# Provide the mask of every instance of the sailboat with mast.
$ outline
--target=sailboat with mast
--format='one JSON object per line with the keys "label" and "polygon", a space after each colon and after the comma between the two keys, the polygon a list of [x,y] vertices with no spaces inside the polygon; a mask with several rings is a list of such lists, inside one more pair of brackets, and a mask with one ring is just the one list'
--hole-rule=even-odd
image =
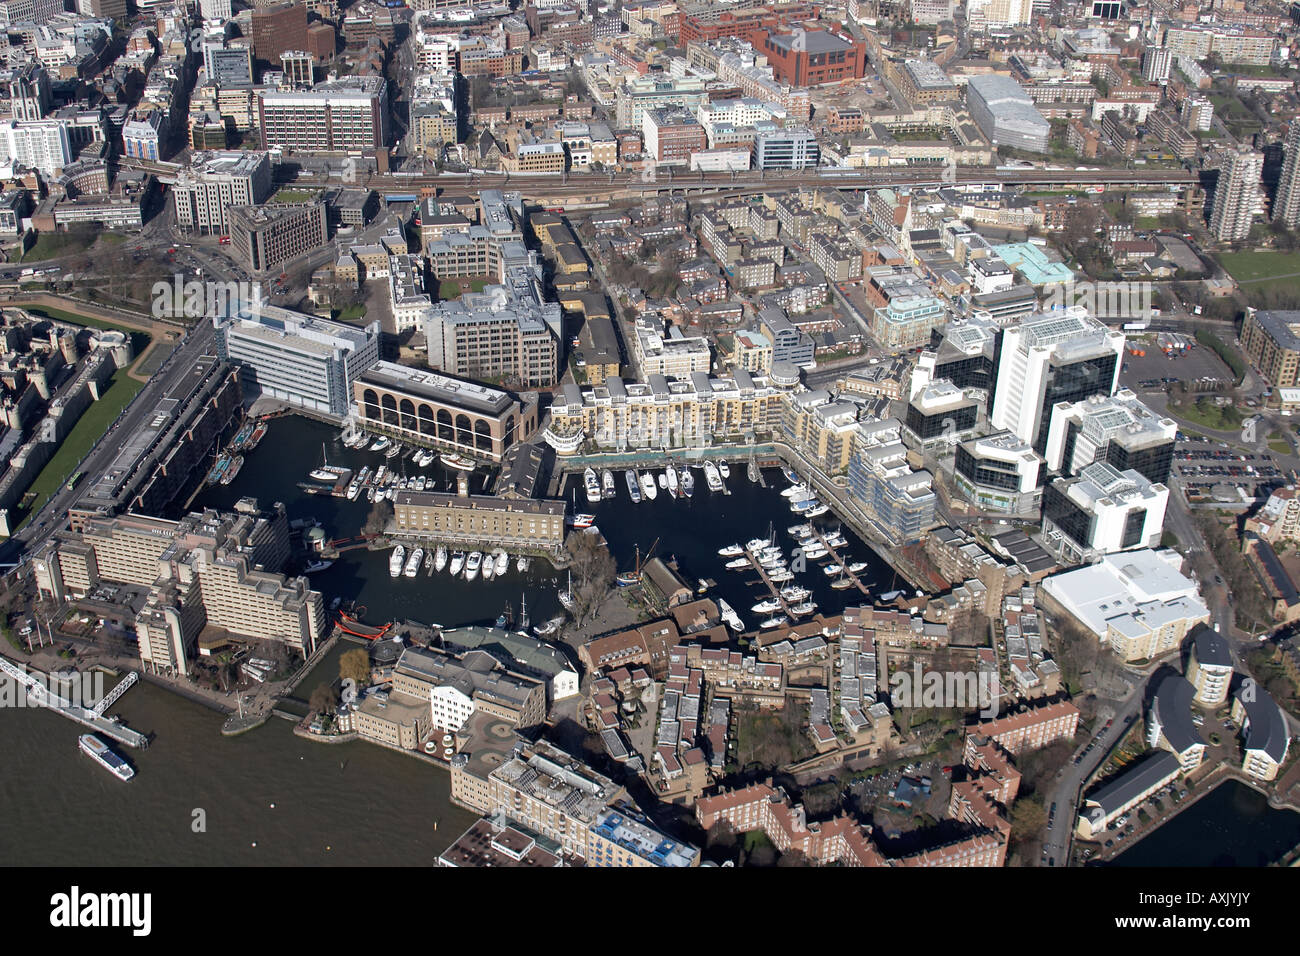
{"label": "sailboat with mast", "polygon": [[572,611],[576,604],[576,600],[573,594],[572,587],[571,570],[568,574],[568,583],[565,589],[558,592],[557,597],[561,605],[568,611]]}
{"label": "sailboat with mast", "polygon": [[334,482],[338,480],[341,475],[350,469],[343,468],[336,466],[331,466],[328,462],[325,450],[325,446],[322,442],[322,465],[309,473],[309,477],[314,480],[324,482]]}

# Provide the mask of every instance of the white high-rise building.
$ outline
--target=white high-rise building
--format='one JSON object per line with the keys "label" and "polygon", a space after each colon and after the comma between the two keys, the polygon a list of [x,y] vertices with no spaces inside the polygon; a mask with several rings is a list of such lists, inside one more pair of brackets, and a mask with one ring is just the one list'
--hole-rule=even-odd
{"label": "white high-rise building", "polygon": [[200,11],[204,20],[226,20],[232,16],[232,0],[200,0]]}
{"label": "white high-rise building", "polygon": [[1248,236],[1254,213],[1260,204],[1263,155],[1259,152],[1244,147],[1228,153],[1220,169],[1209,220],[1211,231],[1219,241],[1234,241],[1244,239]]}
{"label": "white high-rise building", "polygon": [[1101,554],[1159,546],[1169,497],[1167,485],[1151,482],[1134,469],[1120,471],[1106,462],[1094,462],[1083,469],[1078,478],[1056,480],[1045,487],[1043,495],[1043,539],[1047,546],[1071,561],[1086,561]]}
{"label": "white high-rise building", "polygon": [[0,26],[8,26],[21,23],[29,23],[39,25],[47,23],[52,17],[65,12],[63,0],[0,0]]}
{"label": "white high-rise building", "polygon": [[0,124],[0,163],[37,170],[48,177],[56,177],[72,160],[72,150],[67,126],[63,121],[50,119],[33,121],[10,121]]}
{"label": "white high-rise building", "polygon": [[1059,402],[1076,402],[1097,394],[1113,396],[1117,385],[1125,339],[1123,332],[1112,330],[1078,306],[1028,317],[1018,326],[1004,330],[991,417],[993,428],[1010,430],[1042,453],[1046,447],[1052,408]]}
{"label": "white high-rise building", "polygon": [[1148,45],[1145,49],[1142,61],[1143,76],[1146,81],[1152,83],[1165,83],[1169,80],[1173,63],[1173,54],[1171,50],[1154,45]]}
{"label": "white high-rise building", "polygon": [[257,205],[265,201],[273,186],[269,155],[263,152],[225,151],[194,154],[190,166],[178,173],[172,192],[178,225],[185,229],[222,234],[229,233],[228,210],[233,206]]}
{"label": "white high-rise building", "polygon": [[1285,156],[1272,212],[1273,221],[1280,221],[1290,228],[1300,225],[1300,120],[1293,120],[1289,127],[1284,146]]}

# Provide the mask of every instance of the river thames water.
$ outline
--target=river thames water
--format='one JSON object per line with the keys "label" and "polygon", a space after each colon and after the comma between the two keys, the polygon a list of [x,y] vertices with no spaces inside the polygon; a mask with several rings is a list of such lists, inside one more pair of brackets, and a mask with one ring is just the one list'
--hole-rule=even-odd
{"label": "river thames water", "polygon": [[[364,742],[328,746],[294,737],[291,723],[278,719],[235,739],[220,736],[221,715],[150,684],[133,687],[114,707],[132,728],[156,735],[148,751],[124,751],[139,772],[125,785],[79,754],[76,742],[82,728],[46,710],[19,708],[0,713],[8,770],[0,778],[0,861],[52,865],[428,865],[475,817],[450,804],[445,770]],[[758,617],[749,607],[764,596],[749,573],[727,572],[716,552],[720,546],[766,534],[770,522],[788,553],[793,544],[784,528],[797,522],[778,491],[786,485],[778,470],[766,471],[767,489],[748,482],[741,462],[731,469],[730,495],[710,495],[699,472],[695,498],[632,504],[619,473],[616,498],[591,507],[578,486],[574,510],[593,511],[621,570],[632,568],[637,553],[675,559],[690,584],[708,577],[751,627]],[[387,553],[356,549],[311,579],[329,602],[336,596],[364,604],[370,623],[407,618],[449,626],[491,622],[508,601],[516,611],[524,594],[534,624],[561,610],[555,595],[562,578],[547,562],[535,561],[523,575],[512,567],[503,578],[469,583],[441,575],[391,579]],[[1300,842],[1300,814],[1270,810],[1252,789],[1230,782],[1115,860],[1115,865],[1261,865]],[[333,539],[356,535],[370,504],[307,494],[296,485],[322,457],[354,468],[383,461],[379,454],[342,448],[334,428],[290,415],[272,422],[267,436],[230,486],[205,489],[192,506],[227,508],[243,496],[285,503],[290,519],[315,517]],[[826,614],[865,599],[855,590],[834,591],[816,563],[799,577]],[[870,564],[860,577],[873,592],[902,586],[885,562],[845,528],[852,557]],[[336,676],[336,653],[302,683],[304,696],[320,680]],[[447,487],[452,475],[436,464],[425,472]],[[564,491],[574,501],[572,478]]]}

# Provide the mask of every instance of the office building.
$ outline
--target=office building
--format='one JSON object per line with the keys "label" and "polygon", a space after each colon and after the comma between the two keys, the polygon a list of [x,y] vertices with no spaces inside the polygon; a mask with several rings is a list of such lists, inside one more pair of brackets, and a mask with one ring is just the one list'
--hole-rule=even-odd
{"label": "office building", "polygon": [[1182,556],[1170,549],[1150,549],[1104,555],[1099,562],[1047,577],[1040,585],[1044,599],[1055,603],[1058,609],[1074,618],[1123,661],[1150,660],[1178,649],[1194,626],[1209,621],[1209,609],[1199,595],[1196,582],[1180,573]]}
{"label": "office building", "polygon": [[1048,546],[1074,561],[1088,560],[1098,554],[1159,546],[1169,494],[1166,485],[1151,482],[1135,470],[1120,471],[1106,462],[1095,462],[1082,469],[1078,477],[1053,481],[1045,489],[1043,495],[1043,537]]}
{"label": "office building", "polygon": [[1219,241],[1240,241],[1248,236],[1254,214],[1261,202],[1263,154],[1243,146],[1228,153],[1220,167],[1209,218],[1210,230]]}
{"label": "office building", "polygon": [[75,7],[78,13],[86,17],[106,19],[125,19],[127,15],[127,0],[76,0]]}
{"label": "office building", "polygon": [[773,305],[759,310],[757,317],[760,332],[772,343],[772,364],[785,363],[801,368],[811,368],[815,366],[814,354],[815,345],[811,337],[793,324],[784,310]]}
{"label": "office building", "polygon": [[816,137],[810,129],[798,127],[785,128],[771,122],[762,122],[755,125],[755,134],[753,146],[754,166],[759,169],[779,169],[802,170],[816,167],[820,161],[820,147]]}
{"label": "office building", "polygon": [[3,0],[0,4],[0,26],[14,26],[20,24],[44,25],[53,18],[64,14],[65,8],[63,0]]}
{"label": "office building", "polygon": [[393,693],[430,703],[432,726],[439,731],[456,733],[473,714],[485,714],[506,722],[511,728],[526,729],[538,726],[545,720],[547,702],[546,683],[530,676],[513,672],[486,651],[472,650],[462,653],[453,653],[440,648],[431,647],[427,649],[409,648],[403,651],[393,671]]}
{"label": "office building", "polygon": [[789,33],[769,33],[753,46],[766,56],[777,81],[796,87],[809,87],[861,78],[864,74],[867,42],[842,33],[816,30],[807,30],[797,26]]}
{"label": "office building", "polygon": [[931,60],[924,58],[910,58],[904,61],[902,70],[897,72],[902,94],[914,107],[924,104],[930,104],[959,100],[959,93],[957,87],[940,66]]}
{"label": "office building", "polygon": [[251,15],[253,50],[258,59],[275,65],[284,51],[308,49],[308,12],[304,2],[287,2],[254,7]]}
{"label": "office building", "polygon": [[1035,315],[1003,331],[995,393],[990,421],[994,428],[1010,430],[1042,453],[1046,448],[1052,409],[1060,402],[1076,402],[1097,394],[1109,396],[1115,392],[1125,340],[1124,333],[1109,328],[1079,307]]}
{"label": "office building", "polygon": [[989,74],[971,76],[967,89],[967,104],[971,117],[989,142],[996,146],[1007,146],[1026,151],[1043,153],[1047,151],[1050,125],[1034,105],[1032,100],[1019,84],[1009,77]]}
{"label": "office building", "polygon": [[312,654],[328,623],[320,593],[310,589],[306,578],[287,578],[277,572],[290,555],[289,529],[282,505],[269,513],[258,512],[255,502],[245,498],[232,514],[210,510],[173,521],[139,515],[89,519],[79,532],[66,532],[42,548],[36,560],[38,587],[49,596],[80,598],[104,583],[135,585],[149,590],[136,624],[142,662],[149,671],[180,676],[188,675],[200,629],[212,625],[244,638],[280,640],[303,656]]}
{"label": "office building", "polygon": [[541,290],[540,267],[523,253],[527,265],[509,265],[503,284],[487,286],[482,292],[464,293],[460,298],[435,304],[427,311],[424,325],[430,368],[469,378],[493,378],[521,388],[546,388],[556,383],[558,376],[562,315],[559,303],[546,301]]}
{"label": "office building", "polygon": [[232,0],[200,0],[199,7],[201,15],[204,20],[210,20],[223,21],[229,19],[232,15]]}
{"label": "office building", "polygon": [[203,47],[204,67],[207,79],[221,87],[246,87],[253,85],[254,79],[252,50],[248,47],[232,46],[225,46],[223,42],[206,42]]}
{"label": "office building", "polygon": [[280,54],[281,71],[284,77],[284,84],[293,87],[311,87],[314,82],[314,58],[311,53],[301,50],[286,50]]}
{"label": "office building", "polygon": [[30,63],[0,72],[0,93],[7,99],[9,116],[14,120],[33,121],[44,119],[53,107],[52,94],[49,75],[45,67],[38,63]]}
{"label": "office building", "polygon": [[222,151],[194,154],[189,165],[178,172],[171,190],[177,222],[182,229],[197,231],[204,234],[228,234],[230,226],[228,211],[231,207],[260,205],[267,199],[273,188],[270,159],[266,152]]}
{"label": "office building", "polygon": [[392,435],[399,440],[499,463],[514,445],[531,439],[539,424],[536,395],[519,396],[492,386],[386,362],[378,362],[357,377],[353,385],[353,413],[365,430]]}
{"label": "office building", "polygon": [[327,214],[325,204],[320,198],[304,203],[251,206],[233,206],[226,210],[232,250],[251,273],[262,274],[279,269],[283,264],[322,247],[328,239]]}
{"label": "office building", "polygon": [[[353,75],[321,83],[306,90],[266,90],[259,93],[258,112],[264,147],[292,151],[372,152],[389,145],[389,101],[386,78],[375,75]],[[291,50],[302,49],[299,45],[286,48]]]}
{"label": "office building", "polygon": [[1105,461],[1120,471],[1134,469],[1152,483],[1165,483],[1170,475],[1178,426],[1173,419],[1157,415],[1127,388],[1110,397],[1098,394],[1073,403],[1063,402],[1052,407],[1045,456],[1048,468],[1065,476],[1078,475],[1082,469],[1093,462]]}
{"label": "office building", "polygon": [[1042,459],[1025,441],[1009,431],[1002,431],[965,441],[957,446],[954,461],[954,484],[963,495],[984,510],[1012,514],[1035,514],[1042,497],[1044,469]]}
{"label": "office building", "polygon": [[904,427],[913,440],[922,445],[938,440],[953,444],[967,436],[977,423],[980,402],[947,380],[938,380],[925,385],[912,395],[905,413]]}
{"label": "office building", "polygon": [[166,114],[159,110],[151,110],[141,115],[134,116],[123,125],[122,132],[123,153],[128,157],[150,161],[160,160],[168,129]]}
{"label": "office building", "polygon": [[68,124],[62,120],[49,119],[32,121],[11,120],[0,123],[0,165],[8,165],[18,169],[29,169],[38,171],[48,178],[57,178],[72,160],[73,154]]}
{"label": "office building", "polygon": [[1240,339],[1243,353],[1266,381],[1276,389],[1300,387],[1300,311],[1258,310],[1247,308]]}
{"label": "office building", "polygon": [[642,112],[642,127],[646,154],[654,158],[658,165],[687,165],[692,154],[707,147],[706,130],[692,114],[683,109],[649,109]]}
{"label": "office building", "polygon": [[289,404],[340,417],[349,413],[355,379],[379,361],[380,323],[376,320],[363,329],[257,302],[230,308],[225,315],[213,316],[218,356],[241,367],[246,389],[282,400]]}

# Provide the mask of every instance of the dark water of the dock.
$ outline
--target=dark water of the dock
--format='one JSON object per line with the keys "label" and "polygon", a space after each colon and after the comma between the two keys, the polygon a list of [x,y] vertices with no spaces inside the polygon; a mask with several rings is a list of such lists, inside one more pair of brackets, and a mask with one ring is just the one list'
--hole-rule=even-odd
{"label": "dark water of the dock", "polygon": [[[78,753],[78,726],[48,711],[17,709],[0,714],[9,772],[0,776],[0,859],[13,863],[77,865],[114,864],[291,865],[345,863],[426,865],[474,819],[449,803],[447,772],[364,742],[327,746],[295,738],[290,722],[278,719],[236,739],[220,736],[221,715],[148,684],[131,689],[114,708],[131,727],[157,735],[147,752],[123,751],[139,770],[135,779],[124,784]],[[631,569],[636,553],[675,559],[690,585],[707,576],[751,627],[759,618],[749,607],[766,595],[752,584],[755,574],[727,572],[716,549],[765,534],[772,523],[787,554],[794,544],[784,529],[799,522],[778,492],[785,484],[778,471],[768,471],[768,489],[747,481],[742,462],[732,469],[729,496],[711,495],[697,471],[695,498],[631,504],[621,473],[617,475],[618,498],[590,507],[571,477],[564,494],[577,487],[575,511],[594,511],[621,570]],[[442,575],[390,578],[387,552],[354,550],[311,579],[328,602],[337,596],[366,605],[366,621],[377,622],[407,618],[450,626],[492,622],[508,601],[517,613],[522,594],[535,624],[560,611],[555,595],[563,579],[547,562],[535,560],[523,575],[512,566],[504,578],[468,583]],[[370,503],[308,494],[297,486],[326,453],[331,464],[378,466],[381,454],[345,449],[330,426],[293,416],[276,419],[233,483],[204,490],[191,506],[227,508],[246,495],[266,506],[283,500],[290,519],[316,518],[332,539],[355,536],[365,519]],[[834,591],[818,563],[797,577],[827,614],[864,599],[856,590]],[[888,566],[846,529],[853,558],[870,562],[860,578],[875,591],[898,587]],[[447,486],[453,475],[436,464],[424,472]],[[206,811],[206,832],[194,833],[195,810]],[[318,679],[312,675],[298,693],[307,696]]]}

